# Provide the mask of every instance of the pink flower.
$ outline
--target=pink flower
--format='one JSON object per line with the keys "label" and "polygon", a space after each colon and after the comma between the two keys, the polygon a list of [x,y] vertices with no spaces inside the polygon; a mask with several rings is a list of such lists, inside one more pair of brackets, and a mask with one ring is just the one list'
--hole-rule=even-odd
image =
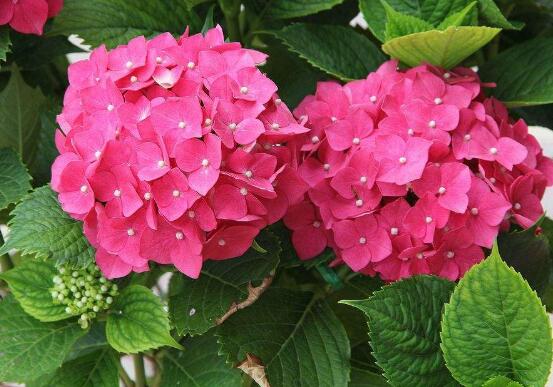
{"label": "pink flower", "polygon": [[392,237],[393,252],[389,257],[379,262],[374,265],[374,270],[378,272],[385,281],[393,281],[419,274],[431,274],[427,258],[431,256],[435,253],[430,246],[417,239],[414,240],[409,234],[404,234],[398,236]]}
{"label": "pink flower", "polygon": [[218,110],[213,127],[215,131],[221,139],[224,145],[228,148],[232,148],[235,143],[242,145],[247,145],[253,142],[264,132],[264,128],[262,122],[254,118],[247,117],[239,106],[226,101],[219,101]]}
{"label": "pink flower", "polygon": [[221,229],[211,235],[206,244],[204,251],[204,256],[209,259],[220,260],[239,256],[245,253],[251,245],[255,237],[259,231],[256,227],[246,226],[229,226]]}
{"label": "pink flower", "polygon": [[445,226],[449,218],[449,211],[441,206],[436,198],[432,194],[428,193],[417,201],[414,207],[408,210],[405,216],[404,221],[405,228],[414,236],[421,239],[426,243],[432,242],[436,229],[440,229]]}
{"label": "pink flower", "polygon": [[63,6],[63,0],[0,0],[0,25],[8,24],[15,30],[22,33],[31,34],[42,35],[44,26],[46,22],[47,18],[57,15]]}
{"label": "pink flower", "polygon": [[160,135],[164,136],[172,132],[176,132],[178,137],[184,139],[199,137],[202,135],[202,113],[200,105],[196,97],[183,97],[176,100],[167,101],[152,108],[151,119],[153,125]]}
{"label": "pink flower", "polygon": [[535,191],[535,178],[531,175],[525,175],[517,178],[511,185],[509,189],[508,196],[512,206],[512,215],[516,222],[525,228],[531,227],[539,218],[543,213],[540,197]]}
{"label": "pink flower", "polygon": [[481,130],[474,134],[474,141],[479,143],[483,150],[478,156],[482,160],[496,161],[509,170],[512,170],[513,166],[522,162],[526,157],[528,152],[524,146],[512,139],[507,137],[503,137],[497,138],[487,130]]}
{"label": "pink flower", "polygon": [[305,201],[290,208],[288,213],[284,219],[285,225],[293,231],[292,236],[292,242],[299,258],[304,260],[315,257],[324,251],[329,242],[329,232],[324,227],[321,220],[317,215],[314,206],[310,203]]}
{"label": "pink flower", "polygon": [[376,218],[372,215],[366,215],[352,220],[344,220],[337,223],[333,229],[335,241],[338,247],[342,249],[341,257],[353,270],[358,271],[366,267],[369,263],[383,261],[392,251],[391,241],[385,230],[379,226]]}
{"label": "pink flower", "polygon": [[343,120],[340,120],[330,125],[326,130],[327,139],[333,150],[342,151],[358,145],[373,131],[373,122],[370,116],[366,112],[361,109],[358,109]]}
{"label": "pink flower", "polygon": [[176,220],[182,216],[186,210],[190,208],[195,201],[199,198],[198,194],[190,189],[186,176],[178,168],[173,168],[165,175],[153,183],[152,188],[153,197],[159,209],[160,214],[166,217],[170,221]]}

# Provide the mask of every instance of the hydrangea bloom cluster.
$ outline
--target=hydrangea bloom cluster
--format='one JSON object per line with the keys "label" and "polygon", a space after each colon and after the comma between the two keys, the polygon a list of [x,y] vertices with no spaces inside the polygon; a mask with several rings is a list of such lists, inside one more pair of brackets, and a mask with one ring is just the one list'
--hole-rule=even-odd
{"label": "hydrangea bloom cluster", "polygon": [[9,24],[11,28],[21,33],[42,35],[44,26],[48,18],[56,16],[61,10],[63,6],[63,0],[0,0],[0,25]]}
{"label": "hydrangea bloom cluster", "polygon": [[500,229],[508,229],[511,223],[527,228],[543,213],[540,201],[546,186],[553,184],[553,162],[543,154],[540,146],[523,121],[510,119],[505,106],[495,99],[485,97],[481,90],[484,85],[472,69],[459,68],[451,72],[425,65],[402,72],[397,69],[397,63],[389,61],[365,79],[341,85],[331,82],[319,83],[315,95],[306,97],[293,113],[306,120],[311,132],[305,134],[301,144],[302,160],[298,173],[310,187],[304,201],[292,207],[284,220],[293,233],[293,242],[300,258],[308,259],[317,255],[328,245],[336,251],[336,263],[344,262],[354,270],[373,275],[378,272],[384,280],[395,280],[415,274],[434,274],[455,280],[484,257],[483,248],[490,248]]}
{"label": "hydrangea bloom cluster", "polygon": [[204,34],[190,36],[187,32],[177,40],[169,32],[148,40],[141,36],[109,52],[102,46],[92,52],[90,59],[72,64],[68,70],[70,85],[65,95],[64,108],[58,120],[61,129],[55,137],[60,154],[52,168],[52,188],[57,192],[63,209],[76,219],[83,220],[85,234],[96,250],[96,261],[106,277],[112,278],[147,270],[149,261],[175,265],[180,271],[193,278],[199,275],[204,259],[225,259],[240,256],[249,248],[260,229],[282,218],[290,205],[302,200],[307,187],[296,173],[294,152],[284,144],[308,129],[296,121],[291,112],[276,94],[277,86],[256,67],[266,61],[266,54],[242,48],[239,43],[225,43],[221,28],[217,27]]}
{"label": "hydrangea bloom cluster", "polygon": [[109,308],[118,292],[118,286],[108,281],[102,276],[100,271],[96,265],[91,264],[86,269],[76,270],[72,270],[66,267],[59,267],[59,274],[53,278],[53,286],[51,293],[54,303],[57,304],[66,305],[66,313],[72,315],[80,315],[78,322],[84,330],[89,326],[89,322],[96,317],[97,313]]}

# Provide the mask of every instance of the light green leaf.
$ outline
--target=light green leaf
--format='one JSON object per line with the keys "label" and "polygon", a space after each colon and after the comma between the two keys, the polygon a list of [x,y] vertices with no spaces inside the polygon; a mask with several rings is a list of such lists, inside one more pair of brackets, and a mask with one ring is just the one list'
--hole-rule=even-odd
{"label": "light green leaf", "polygon": [[53,28],[49,35],[60,34],[64,35],[77,34],[84,39],[86,44],[96,46],[103,44],[111,48],[121,44],[125,44],[131,39],[142,34],[148,38],[164,32],[179,34],[183,33],[187,25],[195,32],[199,31],[202,25],[197,15],[182,1],[161,0],[151,1],[105,0],[86,1],[78,0],[65,0],[64,6],[61,13],[55,18]]}
{"label": "light green leaf", "polygon": [[0,29],[0,61],[6,61],[6,56],[8,52],[10,52],[11,41],[10,38],[10,32],[9,27],[3,25]]}
{"label": "light green leaf", "polygon": [[457,380],[465,386],[480,386],[491,378],[501,374],[525,385],[536,386],[545,384],[551,367],[552,356],[551,331],[549,320],[538,297],[521,275],[505,264],[494,245],[491,256],[471,269],[459,282],[444,312],[441,335],[443,351],[447,366]]}
{"label": "light green leaf", "polygon": [[199,279],[192,279],[176,273],[171,279],[169,303],[170,316],[179,334],[189,334],[193,335],[202,334],[217,324],[217,319],[222,317],[232,305],[245,301],[250,293],[249,284],[258,282],[269,276],[278,264],[281,250],[278,238],[268,231],[264,231],[256,239],[263,248],[268,252],[264,254],[260,253],[251,248],[241,257],[225,261],[205,261]]}
{"label": "light green leaf", "polygon": [[384,375],[393,385],[400,386],[423,385],[434,386],[457,386],[446,367],[440,347],[440,322],[443,306],[449,298],[455,284],[439,277],[423,276],[415,276],[384,287],[367,300],[349,300],[341,302],[359,309],[365,313],[368,321],[370,341],[378,364],[384,371]]}
{"label": "light green leaf", "polygon": [[83,267],[89,264],[93,259],[94,251],[84,236],[82,230],[82,224],[69,217],[61,208],[54,193],[48,185],[37,189],[23,199],[19,205],[12,212],[13,218],[9,221],[10,235],[4,246],[0,247],[0,255],[5,253],[14,248],[20,250],[24,255],[34,254],[39,257],[52,259],[56,264],[69,263],[79,267]]}
{"label": "light green leaf", "polygon": [[148,288],[138,285],[133,285],[124,289],[116,299],[111,309],[107,320],[106,331],[107,340],[111,346],[119,352],[128,353],[136,353],[166,345],[178,348],[182,348],[171,336],[168,316],[160,299]]}
{"label": "light green leaf", "polygon": [[11,75],[8,84],[0,93],[0,148],[10,147],[17,151],[27,166],[30,165],[36,156],[37,144],[37,140],[40,127],[40,114],[45,102],[45,98],[38,89],[34,89],[27,85],[16,67],[12,67]]}
{"label": "light green leaf", "polygon": [[8,282],[10,289],[24,310],[33,317],[41,321],[56,321],[72,317],[65,312],[65,305],[60,305],[54,304],[51,294],[51,289],[54,287],[53,278],[58,273],[52,264],[34,260],[28,258],[14,268],[4,273],[0,273],[0,278]]}
{"label": "light green leaf", "polygon": [[42,323],[27,314],[11,296],[0,302],[0,380],[5,381],[22,382],[34,380],[53,371],[61,365],[65,357],[77,339],[87,333],[75,322]]}
{"label": "light green leaf", "polygon": [[343,2],[345,0],[311,0],[307,1],[303,0],[273,0],[269,1],[266,1],[267,5],[266,14],[267,17],[275,19],[284,19],[295,18],[309,15],[333,8],[335,6]]}
{"label": "light green leaf", "polygon": [[220,352],[224,353],[229,361],[236,364],[246,359],[246,353],[259,358],[265,369],[269,384],[273,387],[316,386],[342,387],[347,385],[350,367],[349,362],[350,350],[349,343],[345,330],[326,302],[315,297],[312,293],[299,292],[278,288],[269,288],[259,300],[249,307],[236,313],[218,328],[217,335],[221,344]]}
{"label": "light green leaf", "polygon": [[382,0],[382,3],[385,9],[386,13],[385,41],[388,41],[398,37],[424,31],[433,30],[433,25],[415,16],[400,13],[394,10],[389,4]]}
{"label": "light green leaf", "polygon": [[482,385],[482,387],[523,387],[523,385],[508,378],[504,376],[498,376],[491,379]]}
{"label": "light green leaf", "polygon": [[30,182],[31,178],[28,173],[19,156],[11,149],[0,149],[0,210],[4,209],[10,204],[18,202],[31,188]]}
{"label": "light green leaf", "polygon": [[461,26],[463,27],[450,27],[443,31],[435,30],[417,33],[396,38],[386,42],[382,47],[384,52],[410,66],[416,66],[424,62],[447,68],[453,67],[485,45],[499,33],[500,29],[495,28],[483,27]]}
{"label": "light green leaf", "polygon": [[369,72],[374,71],[385,59],[379,49],[367,38],[348,27],[329,25],[318,25],[300,23],[290,25],[275,33],[292,51],[298,54],[312,65],[344,81],[356,79],[365,78]]}
{"label": "light green leaf", "polygon": [[494,0],[478,0],[479,6],[480,15],[489,22],[491,26],[499,27],[500,28],[510,30],[520,30],[524,27],[524,23],[518,22],[511,22],[505,18],[501,11],[497,6]]}
{"label": "light green leaf", "polygon": [[536,105],[553,103],[553,38],[538,38],[512,47],[502,52],[492,60],[481,67],[480,74],[483,81],[496,83],[497,87],[490,90],[492,94],[510,107]]}
{"label": "light green leaf", "polygon": [[171,349],[165,352],[162,361],[163,372],[161,383],[161,387],[173,387],[179,385],[201,387],[239,387],[241,384],[241,375],[240,371],[226,363],[224,358],[218,355],[218,346],[216,338],[210,334],[206,334],[201,336],[186,339],[182,344],[186,349],[182,351]]}
{"label": "light green leaf", "polygon": [[103,349],[64,363],[62,367],[58,370],[48,384],[49,386],[64,387],[119,387],[119,382],[118,365],[119,359],[115,352],[109,347],[104,347]]}
{"label": "light green leaf", "polygon": [[467,18],[469,14],[473,9],[476,4],[476,1],[474,1],[468,5],[460,11],[453,13],[446,17],[436,28],[440,30],[444,30],[452,26],[459,26],[463,25]]}

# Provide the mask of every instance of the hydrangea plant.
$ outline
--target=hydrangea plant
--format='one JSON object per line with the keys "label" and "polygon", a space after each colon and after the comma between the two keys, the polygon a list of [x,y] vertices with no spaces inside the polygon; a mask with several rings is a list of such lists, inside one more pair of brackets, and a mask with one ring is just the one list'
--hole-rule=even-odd
{"label": "hydrangea plant", "polygon": [[[547,311],[553,310],[553,225],[541,203],[547,187],[553,184],[553,163],[537,139],[532,124],[553,128],[550,105],[553,101],[553,6],[542,0],[420,0],[416,2],[389,0],[183,0],[0,0],[0,382],[40,386],[349,386],[546,386],[552,362],[552,335]],[[66,54],[82,50],[68,41],[84,40],[87,58],[69,63]]]}

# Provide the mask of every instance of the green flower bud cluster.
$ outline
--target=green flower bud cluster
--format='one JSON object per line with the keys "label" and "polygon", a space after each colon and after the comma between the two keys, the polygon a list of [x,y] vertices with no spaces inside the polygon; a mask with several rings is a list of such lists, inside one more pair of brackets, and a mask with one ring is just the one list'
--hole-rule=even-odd
{"label": "green flower bud cluster", "polygon": [[109,308],[113,302],[113,298],[118,294],[118,288],[116,284],[112,283],[103,277],[97,266],[92,264],[85,269],[75,270],[65,267],[59,267],[59,274],[53,277],[54,286],[50,289],[53,300],[55,304],[59,304],[66,305],[65,310],[67,314],[74,315],[81,315],[78,321],[83,330],[89,326],[89,322],[96,317],[98,313]]}

